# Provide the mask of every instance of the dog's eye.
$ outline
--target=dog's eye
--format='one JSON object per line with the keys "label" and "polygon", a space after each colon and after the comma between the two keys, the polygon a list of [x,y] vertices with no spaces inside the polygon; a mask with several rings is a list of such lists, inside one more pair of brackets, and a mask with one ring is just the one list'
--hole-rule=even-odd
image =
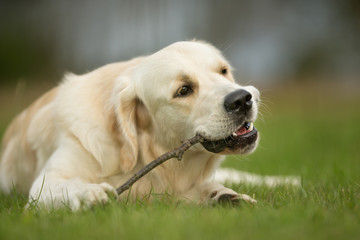
{"label": "dog's eye", "polygon": [[177,91],[175,95],[175,97],[183,97],[188,95],[192,93],[193,91],[192,87],[190,86],[185,85],[181,87],[180,87]]}
{"label": "dog's eye", "polygon": [[228,69],[225,67],[224,66],[221,70],[221,73],[222,75],[226,75],[228,73]]}

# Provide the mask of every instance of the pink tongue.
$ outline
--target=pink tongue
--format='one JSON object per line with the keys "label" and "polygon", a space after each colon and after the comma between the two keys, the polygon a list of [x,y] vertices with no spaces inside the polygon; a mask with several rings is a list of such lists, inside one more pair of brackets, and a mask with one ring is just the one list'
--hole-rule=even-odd
{"label": "pink tongue", "polygon": [[243,135],[247,133],[248,132],[246,128],[243,126],[235,132],[237,133],[235,134],[239,135]]}

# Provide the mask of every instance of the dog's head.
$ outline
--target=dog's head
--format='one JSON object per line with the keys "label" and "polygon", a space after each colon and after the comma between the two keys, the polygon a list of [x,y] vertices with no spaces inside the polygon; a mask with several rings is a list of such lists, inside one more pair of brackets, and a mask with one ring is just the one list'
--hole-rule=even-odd
{"label": "dog's head", "polygon": [[[147,111],[150,117],[157,140],[169,149],[173,148],[179,145],[181,141],[199,134],[206,139],[202,144],[207,151],[223,154],[242,154],[249,153],[257,147],[258,133],[252,124],[256,120],[259,100],[259,91],[251,86],[244,87],[235,83],[230,65],[216,48],[206,43],[193,41],[175,43],[150,56],[144,58],[142,62],[134,67],[131,72],[130,86],[126,86],[127,92],[131,92],[132,96],[138,99],[144,106],[143,111]],[[130,115],[126,114],[128,120]]]}

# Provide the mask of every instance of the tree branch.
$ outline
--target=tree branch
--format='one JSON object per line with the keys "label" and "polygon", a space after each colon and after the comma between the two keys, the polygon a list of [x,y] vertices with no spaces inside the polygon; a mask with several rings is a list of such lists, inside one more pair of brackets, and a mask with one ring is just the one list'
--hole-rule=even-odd
{"label": "tree branch", "polygon": [[183,155],[189,148],[197,143],[201,142],[205,139],[199,135],[194,136],[196,137],[191,138],[186,141],[179,147],[173,150],[162,155],[147,165],[139,171],[125,183],[123,185],[116,189],[117,194],[119,195],[128,189],[137,181],[146,174],[153,169],[164,162],[172,158],[176,158],[181,161]]}

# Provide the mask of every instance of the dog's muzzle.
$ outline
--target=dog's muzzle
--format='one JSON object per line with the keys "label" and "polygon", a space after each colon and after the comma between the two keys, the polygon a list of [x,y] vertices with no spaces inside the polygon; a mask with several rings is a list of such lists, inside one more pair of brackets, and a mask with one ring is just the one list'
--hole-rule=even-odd
{"label": "dog's muzzle", "polygon": [[[258,132],[256,128],[255,127],[254,128],[252,123],[250,123],[246,122],[243,126],[236,131],[234,132],[228,137],[224,139],[218,140],[204,140],[202,143],[205,149],[209,151],[214,153],[218,153],[222,152],[227,149],[231,152],[237,152],[242,149],[246,149],[247,148],[255,143],[258,137]],[[246,127],[250,125],[252,126],[250,127]]]}
{"label": "dog's muzzle", "polygon": [[205,139],[202,143],[205,149],[211,152],[216,153],[220,153],[225,151],[230,152],[236,153],[237,152],[246,152],[253,149],[255,147],[255,143],[258,137],[258,130],[254,127],[252,122],[247,121],[249,115],[253,104],[252,96],[247,90],[241,89],[233,92],[227,95],[224,99],[224,108],[227,113],[233,117],[240,127],[229,135],[228,137],[222,139],[210,140]]}

